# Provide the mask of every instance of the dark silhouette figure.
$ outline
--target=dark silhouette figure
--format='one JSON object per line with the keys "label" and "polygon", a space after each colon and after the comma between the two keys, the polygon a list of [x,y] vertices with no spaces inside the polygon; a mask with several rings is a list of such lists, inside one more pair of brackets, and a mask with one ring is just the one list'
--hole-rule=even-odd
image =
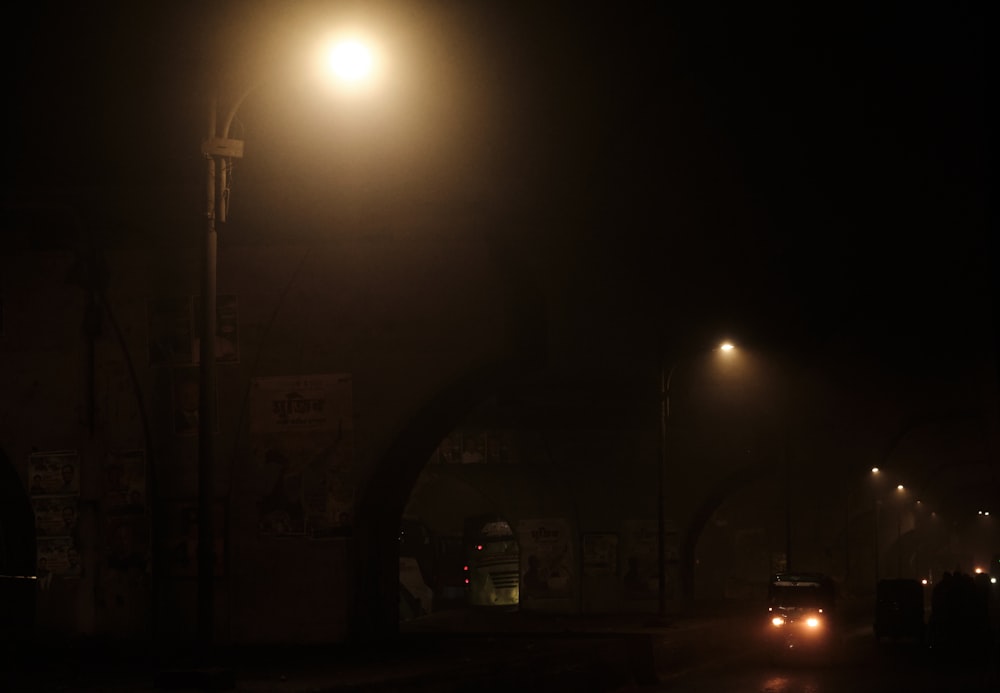
{"label": "dark silhouette figure", "polygon": [[528,560],[529,566],[523,577],[524,585],[528,594],[535,595],[542,593],[548,589],[547,581],[543,580],[540,574],[540,567],[539,560],[536,555],[531,555]]}
{"label": "dark silhouette figure", "polygon": [[989,650],[990,634],[988,608],[988,579],[977,582],[972,576],[956,570],[952,573],[945,572],[932,592],[931,635],[931,648],[947,662],[967,664]]}

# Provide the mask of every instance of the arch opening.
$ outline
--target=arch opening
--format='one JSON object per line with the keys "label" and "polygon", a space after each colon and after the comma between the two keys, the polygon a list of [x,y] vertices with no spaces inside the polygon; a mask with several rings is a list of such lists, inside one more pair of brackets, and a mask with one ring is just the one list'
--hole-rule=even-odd
{"label": "arch opening", "polygon": [[38,572],[34,516],[29,499],[19,476],[2,449],[0,449],[0,612],[5,616],[0,622],[0,638],[23,642],[34,631]]}
{"label": "arch opening", "polygon": [[[400,600],[400,533],[411,497],[425,468],[440,451],[441,445],[479,403],[486,401],[517,375],[520,364],[508,361],[491,365],[469,374],[444,390],[411,419],[379,462],[357,505],[354,548],[355,571],[353,608],[350,630],[354,639],[375,640],[396,637],[402,615]],[[475,493],[467,492],[466,497],[471,506],[482,507],[486,504]],[[454,543],[453,534],[447,541]],[[441,517],[434,522],[445,522]],[[453,528],[449,520],[445,525]]]}

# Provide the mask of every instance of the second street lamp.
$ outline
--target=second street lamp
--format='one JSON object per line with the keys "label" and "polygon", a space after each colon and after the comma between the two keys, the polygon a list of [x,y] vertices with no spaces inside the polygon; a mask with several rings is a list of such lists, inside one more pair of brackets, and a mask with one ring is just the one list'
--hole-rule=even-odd
{"label": "second street lamp", "polygon": [[[242,103],[260,84],[254,84],[235,99],[220,121],[218,111],[218,100],[214,95],[210,98],[206,136],[201,145],[201,152],[206,161],[205,216],[201,297],[199,361],[198,460],[197,474],[198,484],[197,613],[197,637],[202,646],[210,646],[214,640],[214,568],[215,564],[213,507],[215,464],[214,436],[216,375],[215,362],[215,347],[217,324],[217,241],[216,219],[225,222],[229,203],[227,176],[233,159],[243,158],[244,141],[229,138],[231,126]],[[326,68],[341,80],[353,85],[363,82],[375,67],[374,55],[365,43],[355,38],[342,38],[329,47],[325,58]]]}
{"label": "second street lamp", "polygon": [[[660,456],[658,468],[657,526],[658,532],[658,620],[661,624],[667,622],[667,568],[668,564],[666,547],[667,531],[665,511],[667,478],[668,452],[667,448],[670,411],[670,388],[674,373],[679,361],[674,361],[667,369],[665,360],[661,360],[659,379],[660,383],[660,433],[659,446]],[[727,354],[731,353],[735,348],[730,342],[725,342],[718,346],[717,350]]]}

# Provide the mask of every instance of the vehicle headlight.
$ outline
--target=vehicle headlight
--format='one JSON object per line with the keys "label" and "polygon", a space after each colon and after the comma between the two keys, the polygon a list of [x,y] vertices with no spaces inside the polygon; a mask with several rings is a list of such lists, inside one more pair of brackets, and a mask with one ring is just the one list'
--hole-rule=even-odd
{"label": "vehicle headlight", "polygon": [[815,616],[811,616],[806,619],[806,625],[810,628],[817,628],[820,626],[821,622],[819,618]]}
{"label": "vehicle headlight", "polygon": [[777,626],[775,627],[780,626],[784,624],[785,623],[785,619],[783,617],[779,616],[774,616],[771,621],[772,625]]}

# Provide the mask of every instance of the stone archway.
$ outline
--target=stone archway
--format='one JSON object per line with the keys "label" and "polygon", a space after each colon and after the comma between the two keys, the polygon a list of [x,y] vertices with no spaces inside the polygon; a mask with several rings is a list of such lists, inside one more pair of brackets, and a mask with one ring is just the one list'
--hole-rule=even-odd
{"label": "stone archway", "polygon": [[0,449],[0,611],[6,615],[0,625],[0,637],[11,637],[17,640],[23,640],[26,634],[31,632],[34,626],[37,582],[36,577],[36,546],[34,516],[31,505],[20,478],[2,449]]}
{"label": "stone archway", "polygon": [[682,603],[686,609],[693,603],[695,591],[695,565],[697,544],[709,520],[728,498],[738,491],[758,482],[777,476],[781,467],[771,460],[763,460],[739,468],[713,487],[689,518],[681,538],[679,561]]}
{"label": "stone archway", "polygon": [[399,612],[398,596],[399,570],[397,539],[403,513],[419,475],[442,439],[458,425],[471,409],[510,383],[522,371],[523,363],[516,361],[506,361],[489,365],[467,375],[444,390],[410,421],[381,459],[358,502],[354,532],[354,590],[351,601],[350,632],[353,639],[372,640],[392,638],[398,634]]}

